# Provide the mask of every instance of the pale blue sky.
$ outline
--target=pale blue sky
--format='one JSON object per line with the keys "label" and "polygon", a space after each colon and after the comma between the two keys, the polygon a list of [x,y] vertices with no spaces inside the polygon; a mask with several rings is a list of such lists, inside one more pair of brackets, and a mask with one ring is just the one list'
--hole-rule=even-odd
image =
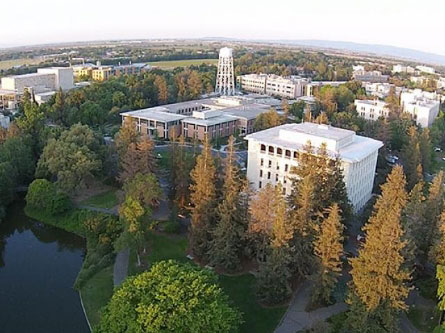
{"label": "pale blue sky", "polygon": [[159,38],[188,38],[214,36],[259,39],[320,39],[385,44],[413,48],[445,55],[445,45],[443,35],[445,31],[445,0],[283,0],[279,1],[251,0],[185,0],[181,1],[163,0],[159,1],[135,0],[19,0],[15,1],[5,0],[8,4],[1,18],[0,25],[0,45],[16,45],[104,39]]}

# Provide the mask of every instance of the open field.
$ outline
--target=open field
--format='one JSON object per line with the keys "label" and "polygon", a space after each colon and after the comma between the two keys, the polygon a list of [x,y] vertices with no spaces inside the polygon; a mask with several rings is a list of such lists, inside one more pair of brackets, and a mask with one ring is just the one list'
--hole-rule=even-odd
{"label": "open field", "polygon": [[15,66],[26,65],[35,65],[40,63],[42,61],[39,59],[34,59],[23,58],[19,59],[16,59],[0,61],[0,70],[6,70]]}
{"label": "open field", "polygon": [[152,66],[155,66],[161,69],[173,69],[177,67],[185,67],[193,65],[198,66],[202,64],[208,64],[215,65],[218,63],[218,59],[191,59],[187,60],[179,60],[165,61],[149,62],[148,64]]}

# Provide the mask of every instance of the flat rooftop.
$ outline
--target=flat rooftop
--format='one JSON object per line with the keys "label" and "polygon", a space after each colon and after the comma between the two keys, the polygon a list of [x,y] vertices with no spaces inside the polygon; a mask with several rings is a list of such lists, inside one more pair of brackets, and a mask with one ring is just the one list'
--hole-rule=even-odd
{"label": "flat rooftop", "polygon": [[[347,130],[326,125],[320,125],[306,122],[299,124],[287,124],[250,134],[245,137],[246,140],[252,140],[261,143],[273,145],[292,150],[302,151],[308,140],[304,135],[317,137],[319,141],[328,143],[328,154],[333,157],[339,156],[343,160],[353,163],[362,160],[383,146],[383,142],[366,137],[355,135],[354,131]],[[332,140],[337,142],[346,140],[346,144],[340,145],[337,150],[330,150],[328,142]],[[296,132],[298,140],[291,140],[292,136],[282,135],[284,133],[291,133]]]}
{"label": "flat rooftop", "polygon": [[182,120],[188,117],[186,116],[177,114],[164,111],[162,107],[160,107],[156,111],[155,108],[151,108],[143,109],[135,111],[124,112],[119,115],[123,116],[127,116],[140,118],[146,120],[153,120],[163,122],[169,122]]}
{"label": "flat rooftop", "polygon": [[187,123],[192,124],[204,126],[210,126],[214,125],[231,121],[236,121],[237,117],[226,114],[221,115],[205,119],[198,118],[192,117],[187,117],[183,119],[183,123]]}

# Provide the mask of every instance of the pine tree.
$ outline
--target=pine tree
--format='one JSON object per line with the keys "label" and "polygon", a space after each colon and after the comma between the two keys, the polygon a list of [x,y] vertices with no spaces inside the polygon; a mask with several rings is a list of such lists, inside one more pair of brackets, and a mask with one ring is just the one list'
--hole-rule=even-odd
{"label": "pine tree", "polygon": [[403,147],[401,153],[404,169],[406,175],[407,181],[407,186],[410,191],[414,186],[420,180],[417,168],[422,162],[421,157],[420,145],[417,130],[415,126],[411,126],[408,131],[408,141]]}
{"label": "pine tree", "polygon": [[445,265],[445,211],[443,211],[440,217],[437,227],[437,233],[434,238],[434,242],[429,254],[430,260],[437,265]]}
{"label": "pine tree", "polygon": [[215,180],[216,176],[216,170],[210,144],[207,136],[204,141],[204,146],[202,152],[197,158],[196,164],[191,173],[192,184],[190,185],[191,199],[191,222],[189,236],[189,242],[192,253],[201,259],[206,259],[206,255],[209,249],[210,234],[215,216],[216,196]]}
{"label": "pine tree", "polygon": [[381,186],[382,192],[374,207],[374,211],[368,222],[363,229],[366,234],[366,240],[364,245],[360,250],[357,258],[350,259],[352,280],[350,285],[351,289],[351,294],[348,300],[354,310],[350,312],[349,322],[356,320],[360,315],[366,319],[366,326],[373,325],[378,320],[379,326],[390,327],[395,321],[397,312],[406,309],[405,301],[409,292],[406,282],[410,279],[410,273],[404,266],[403,251],[407,244],[403,239],[404,235],[401,224],[401,213],[406,204],[407,198],[405,177],[401,166],[395,166],[389,175],[386,183]]}
{"label": "pine tree", "polygon": [[272,234],[265,261],[260,263],[259,270],[257,276],[256,284],[257,296],[261,302],[269,304],[277,304],[282,302],[289,298],[291,294],[291,289],[289,281],[291,274],[289,267],[291,259],[291,253],[289,243],[293,236],[292,230],[286,220],[286,202],[282,195],[282,188],[279,184],[275,189],[275,194],[278,199],[275,208],[275,215],[272,227]]}
{"label": "pine tree", "polygon": [[176,178],[174,182],[175,190],[174,201],[180,211],[184,211],[188,207],[189,203],[190,193],[189,186],[190,188],[190,173],[193,167],[194,162],[192,157],[186,152],[185,140],[183,136],[180,136],[177,146],[177,150],[175,158],[175,162]]}
{"label": "pine tree", "polygon": [[430,136],[430,132],[428,128],[424,128],[421,133],[419,137],[420,148],[421,158],[422,168],[424,172],[429,172],[431,167],[432,155],[432,145]]}
{"label": "pine tree", "polygon": [[272,236],[273,222],[275,218],[277,203],[280,199],[280,196],[275,196],[276,188],[267,182],[266,186],[256,193],[249,203],[249,214],[248,237],[251,244],[253,254],[258,262],[264,261],[265,256]]}
{"label": "pine tree", "polygon": [[157,89],[158,93],[158,101],[160,104],[164,104],[167,103],[168,99],[168,89],[166,81],[164,77],[160,75],[156,75],[156,77],[154,81],[154,83]]}
{"label": "pine tree", "polygon": [[119,182],[124,183],[134,177],[138,173],[146,174],[149,173],[154,173],[156,165],[154,154],[154,144],[152,140],[146,136],[144,136],[136,143],[130,143],[126,149],[120,162],[120,167],[121,171],[119,175]]}
{"label": "pine tree", "polygon": [[137,132],[135,120],[127,116],[125,120],[119,131],[115,136],[115,141],[116,149],[119,155],[120,159],[122,159],[128,147],[132,143],[137,143],[139,137],[139,133]]}
{"label": "pine tree", "polygon": [[221,201],[216,210],[217,220],[216,225],[212,233],[212,238],[209,255],[211,264],[229,271],[233,271],[239,268],[241,253],[244,243],[244,239],[247,226],[242,214],[243,210],[241,206],[242,202],[241,196],[242,184],[236,159],[233,136],[229,137],[227,149],[227,155],[224,161],[224,180]]}
{"label": "pine tree", "polygon": [[420,251],[423,237],[423,230],[425,222],[425,208],[424,183],[422,179],[414,186],[409,195],[409,199],[405,208],[403,211],[403,217],[402,222],[404,233],[404,238],[408,243],[404,250],[404,255],[408,267],[413,267],[417,258],[419,258],[421,253]]}
{"label": "pine tree", "polygon": [[423,242],[421,246],[423,253],[427,254],[430,252],[434,239],[434,234],[436,233],[439,219],[444,207],[444,191],[443,187],[444,179],[444,174],[441,170],[434,178],[429,190],[428,198],[426,202],[426,207],[425,222],[423,232]]}
{"label": "pine tree", "polygon": [[322,222],[319,233],[314,243],[314,252],[317,258],[317,270],[315,278],[315,284],[313,289],[312,300],[313,304],[330,304],[332,292],[336,284],[341,273],[342,266],[341,257],[343,253],[343,237],[342,235],[344,227],[341,221],[339,206],[334,204],[328,209],[329,215]]}

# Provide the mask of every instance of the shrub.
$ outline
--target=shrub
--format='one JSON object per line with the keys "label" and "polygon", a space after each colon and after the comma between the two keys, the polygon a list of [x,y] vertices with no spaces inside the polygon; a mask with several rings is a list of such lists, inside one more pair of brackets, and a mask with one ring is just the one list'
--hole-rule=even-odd
{"label": "shrub", "polygon": [[71,203],[69,197],[65,193],[59,192],[54,184],[45,179],[35,179],[30,185],[26,196],[26,200],[27,204],[30,208],[35,209],[43,210],[48,213],[52,215],[57,215],[61,214],[65,212],[71,207]]}

